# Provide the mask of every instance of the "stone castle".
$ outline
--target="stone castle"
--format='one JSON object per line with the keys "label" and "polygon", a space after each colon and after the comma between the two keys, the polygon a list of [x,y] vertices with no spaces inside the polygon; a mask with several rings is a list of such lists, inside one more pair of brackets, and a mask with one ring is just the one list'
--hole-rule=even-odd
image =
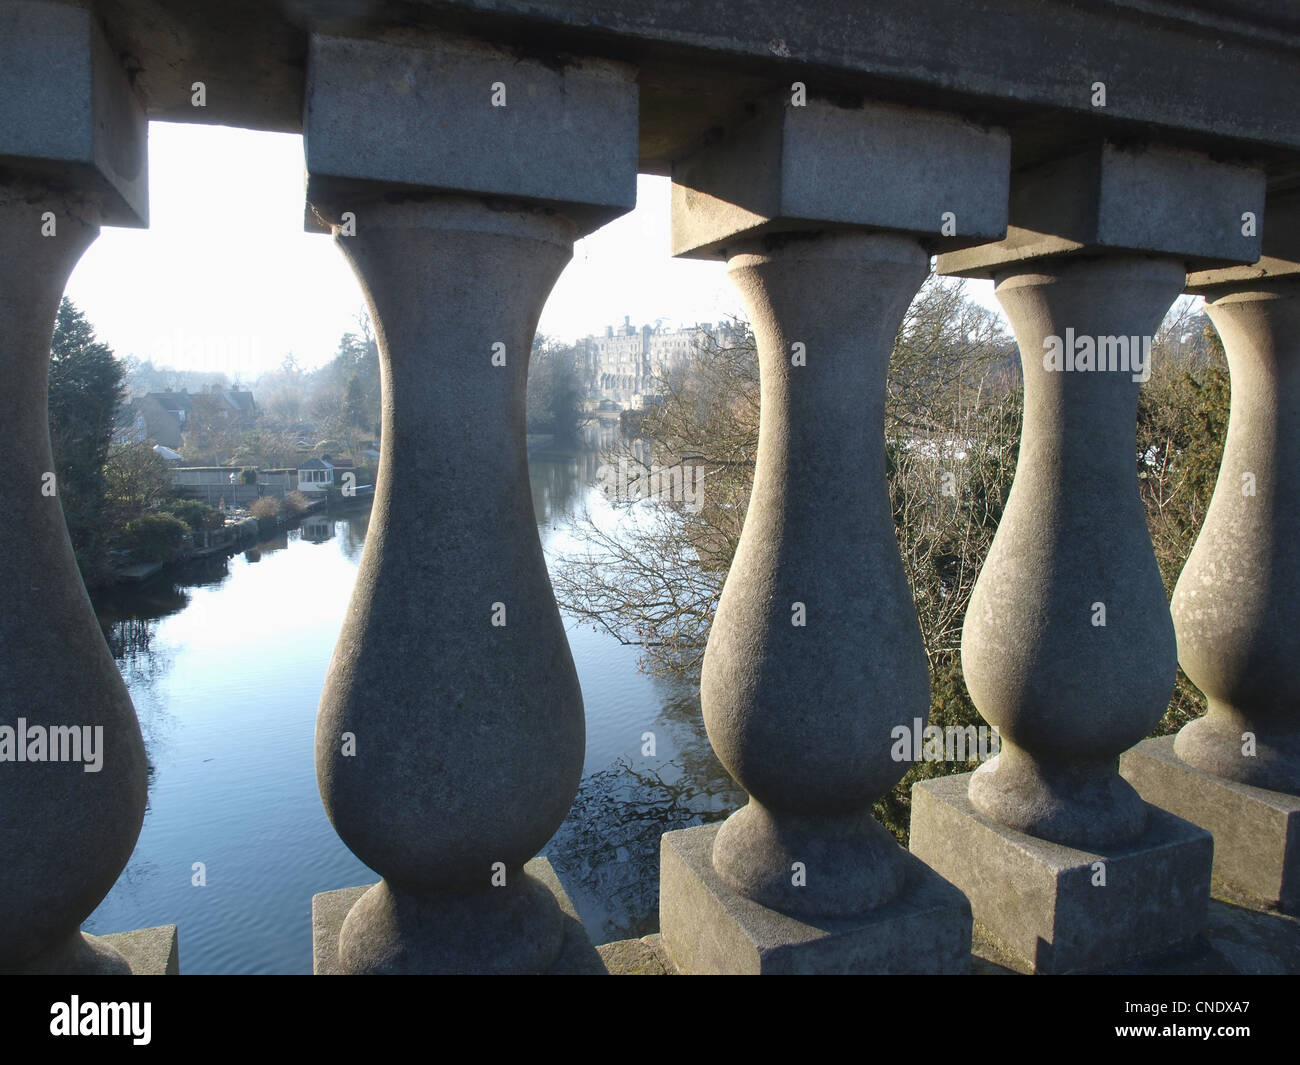
{"label": "stone castle", "polygon": [[604,336],[588,336],[576,342],[581,356],[580,368],[587,397],[600,401],[610,401],[624,408],[640,409],[646,397],[655,391],[656,382],[675,370],[684,369],[695,351],[707,351],[710,344],[728,344],[740,330],[732,322],[720,323],[715,330],[713,323],[707,322],[672,330],[646,324],[637,329],[626,314],[622,327],[606,326]]}

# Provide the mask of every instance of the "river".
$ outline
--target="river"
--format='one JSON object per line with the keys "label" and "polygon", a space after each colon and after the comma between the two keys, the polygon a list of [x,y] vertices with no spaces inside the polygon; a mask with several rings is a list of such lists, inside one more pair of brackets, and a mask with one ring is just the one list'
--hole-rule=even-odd
{"label": "river", "polygon": [[[366,535],[369,514],[353,512],[309,521],[230,559],[209,559],[172,576],[95,597],[101,625],[133,698],[150,758],[149,803],[139,840],[127,868],[83,929],[93,934],[177,923],[183,973],[311,973],[311,897],[319,892],[378,880],[336,837],[320,803],[313,758],[315,717],[324,677],[354,583]],[[695,685],[650,676],[638,670],[638,649],[565,618],[586,709],[587,745],[582,786],[569,816],[545,849],[596,943],[648,934],[657,928],[659,836],[667,830],[719,819],[743,799],[707,746]],[[589,451],[569,456],[531,457],[530,480],[539,530],[549,558],[569,544],[584,506],[599,518],[612,507],[594,483],[598,457]],[[655,733],[655,754],[643,755],[645,732]]]}

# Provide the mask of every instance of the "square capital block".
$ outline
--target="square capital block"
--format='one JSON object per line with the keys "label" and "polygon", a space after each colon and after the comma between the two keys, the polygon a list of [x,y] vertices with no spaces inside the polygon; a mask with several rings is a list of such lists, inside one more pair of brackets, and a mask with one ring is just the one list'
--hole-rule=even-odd
{"label": "square capital block", "polygon": [[1188,275],[1187,292],[1201,293],[1221,285],[1300,276],[1300,191],[1294,191],[1283,195],[1267,197],[1265,209],[1265,217],[1261,219],[1262,257],[1256,262],[1249,265],[1194,272]]}
{"label": "square capital block", "polygon": [[0,166],[98,194],[104,225],[143,228],[148,225],[147,152],[147,118],[120,65],[89,9],[41,0],[7,0],[0,8]]}
{"label": "square capital block", "polygon": [[1150,254],[1184,259],[1191,268],[1250,263],[1260,258],[1266,175],[1260,169],[1217,161],[1199,153],[1154,145],[1129,149],[1103,141],[1072,155],[1027,168],[1012,175],[1009,228],[1005,241],[940,255],[938,273],[990,279],[998,270],[1021,263],[1061,255],[1112,252]]}
{"label": "square capital block", "polygon": [[955,115],[875,103],[848,109],[814,97],[801,106],[788,102],[768,102],[756,115],[725,131],[719,140],[674,165],[672,176],[672,255],[707,259],[726,255],[727,245],[769,233],[852,226],[899,232],[923,238],[932,249],[950,249],[1000,239],[1006,232],[1011,139],[1005,131],[977,126]]}
{"label": "square capital block", "polygon": [[591,230],[631,209],[635,205],[638,152],[638,91],[633,67],[609,61],[582,58],[551,66],[478,42],[438,36],[423,46],[313,34],[309,44],[304,133],[309,204],[381,187],[519,199],[562,209]]}

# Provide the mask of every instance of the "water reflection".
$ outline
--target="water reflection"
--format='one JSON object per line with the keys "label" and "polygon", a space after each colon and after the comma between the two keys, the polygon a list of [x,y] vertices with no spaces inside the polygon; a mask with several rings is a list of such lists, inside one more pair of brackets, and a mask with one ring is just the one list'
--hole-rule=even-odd
{"label": "water reflection", "polygon": [[[370,517],[365,510],[309,518],[301,527],[270,536],[235,557],[205,559],[165,578],[96,597],[98,617],[136,705],[151,764],[149,813],[128,869],[85,927],[93,932],[179,923],[185,972],[311,972],[310,899],[314,893],[377,879],[339,841],[321,808],[314,772],[314,724],[321,686],[350,597]],[[568,621],[568,631],[587,713],[587,751],[581,788],[572,810],[546,850],[596,942],[646,934],[657,926],[659,836],[666,830],[718,819],[743,800],[707,746],[695,688],[638,672],[638,649]],[[599,456],[591,451],[531,457],[531,494],[544,547],[563,541],[576,514],[610,505],[594,484]],[[193,862],[205,862],[207,887],[192,886]],[[608,425],[592,427],[594,441],[614,430]]]}
{"label": "water reflection", "polygon": [[341,538],[341,548],[345,556],[354,563],[359,564],[366,534],[370,519],[370,511],[349,513],[348,521],[342,523]]}
{"label": "water reflection", "polygon": [[664,758],[659,735],[654,735],[656,754],[647,754],[648,739],[635,754],[621,754],[609,766],[585,775],[570,813],[545,851],[579,907],[589,933],[597,943],[643,936],[658,930],[660,836],[665,832],[718,820],[743,803],[746,797],[722,770],[703,733],[697,693],[680,690],[673,694],[666,691],[659,718],[671,756]]}
{"label": "water reflection", "polygon": [[301,536],[303,540],[315,544],[324,543],[333,538],[335,521],[329,515],[313,514],[303,519],[301,525]]}

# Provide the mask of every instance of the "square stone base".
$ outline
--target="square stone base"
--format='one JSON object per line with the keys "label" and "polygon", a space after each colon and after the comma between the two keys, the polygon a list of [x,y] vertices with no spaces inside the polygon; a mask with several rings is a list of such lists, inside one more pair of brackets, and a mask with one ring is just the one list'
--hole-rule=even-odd
{"label": "square stone base", "polygon": [[126,959],[130,966],[133,975],[179,975],[178,942],[178,927],[173,924],[117,933],[87,937],[101,942],[114,949]]}
{"label": "square stone base", "polygon": [[[552,892],[563,915],[565,931],[560,956],[547,975],[607,975],[608,971],[591,941],[572,903],[547,859],[538,856],[524,865],[525,872],[542,883]],[[312,898],[313,951],[313,972],[317,975],[341,975],[337,959],[339,935],[343,922],[352,906],[373,884],[319,893]]]}
{"label": "square stone base", "polygon": [[1148,802],[1204,828],[1214,836],[1214,879],[1231,891],[1287,913],[1300,915],[1300,797],[1227,781],[1188,765],[1174,753],[1174,736],[1145,740],[1121,756],[1120,771]]}
{"label": "square stone base", "polygon": [[910,851],[968,895],[976,922],[1001,949],[1030,971],[1046,973],[1100,971],[1192,941],[1205,929],[1214,845],[1209,832],[1150,805],[1145,834],[1131,844],[1100,854],[1051,843],[1000,825],[984,816],[968,800],[969,773],[918,782],[912,790]]}
{"label": "square stone base", "polygon": [[663,945],[676,970],[685,974],[736,974],[965,973],[969,971],[972,924],[970,905],[960,892],[906,852],[907,876],[903,891],[892,901],[868,914],[844,919],[799,919],[775,911],[734,892],[719,876],[712,865],[713,844],[721,825],[717,823],[666,833],[661,840],[660,925]]}

